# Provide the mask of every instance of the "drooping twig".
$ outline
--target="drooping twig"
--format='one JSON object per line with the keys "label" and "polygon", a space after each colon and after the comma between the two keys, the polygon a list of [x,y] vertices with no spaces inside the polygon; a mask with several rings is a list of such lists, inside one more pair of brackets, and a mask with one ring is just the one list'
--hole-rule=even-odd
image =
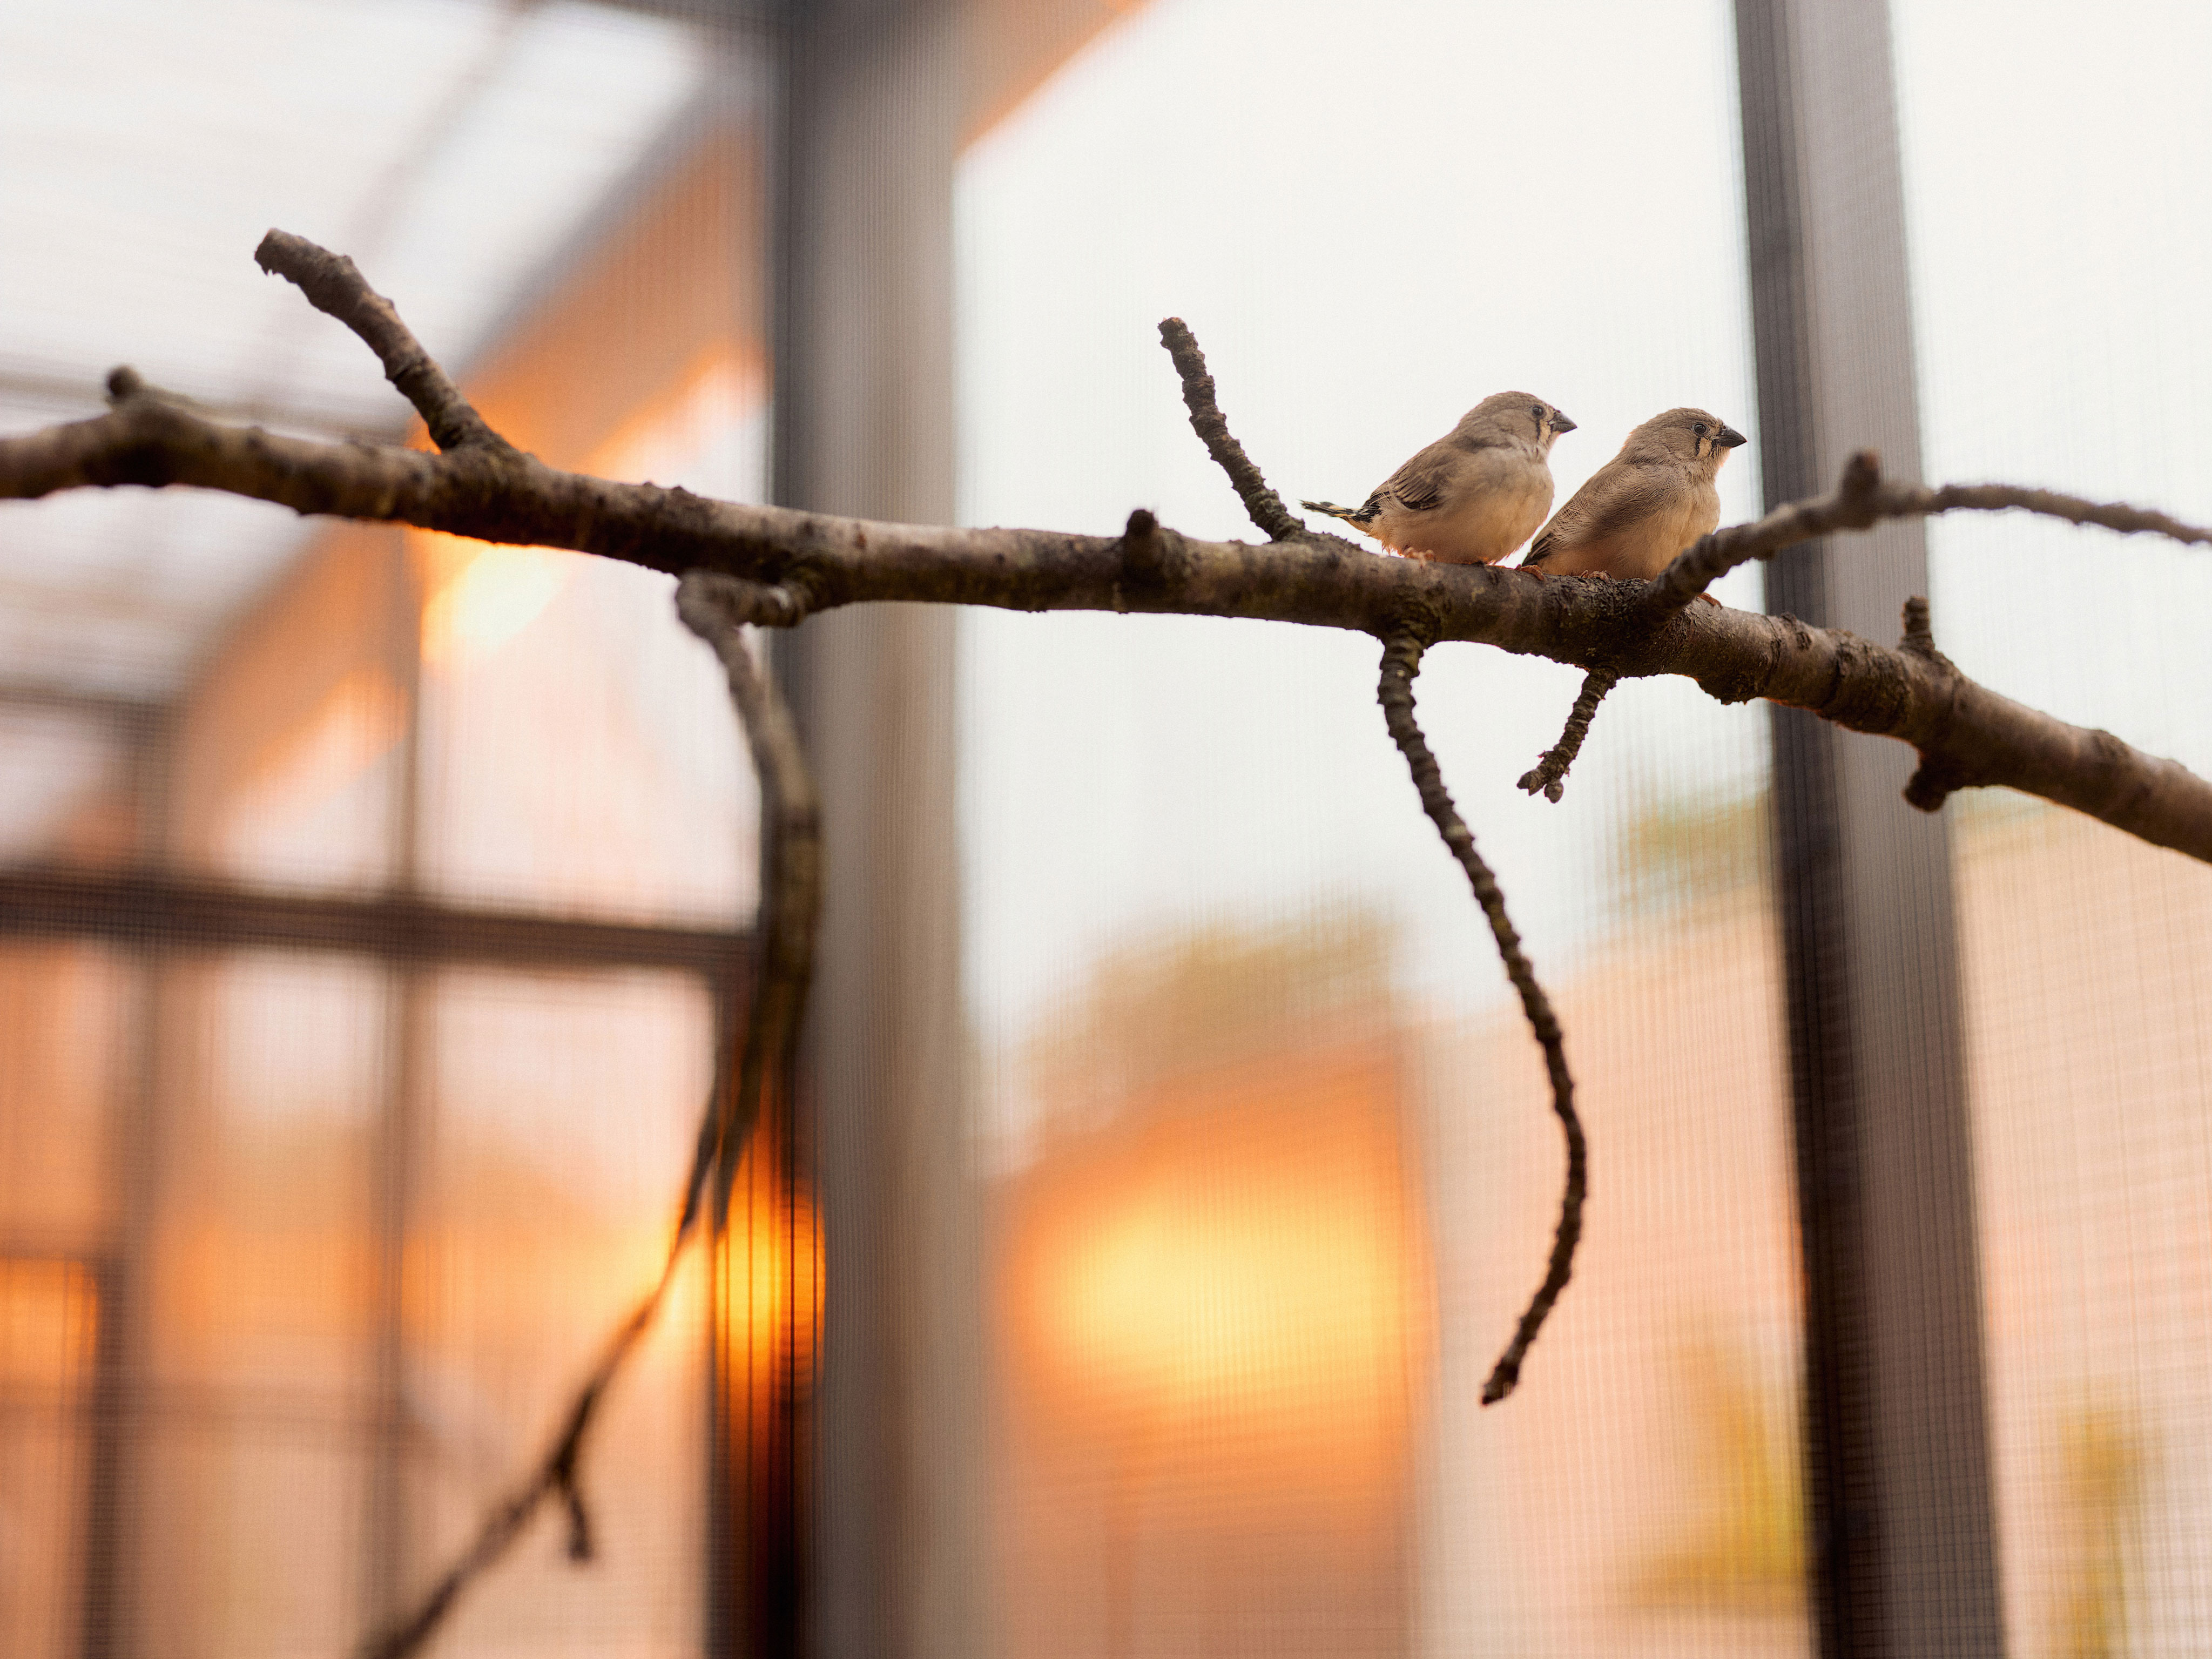
{"label": "drooping twig", "polygon": [[1540,757],[1537,766],[1519,778],[1517,787],[1531,794],[1540,793],[1554,804],[1562,798],[1565,779],[1585,741],[1599,704],[1619,681],[1619,672],[1607,665],[1591,667],[1573,705],[1558,743]]}
{"label": "drooping twig", "polygon": [[1454,805],[1415,717],[1413,684],[1427,645],[1419,629],[1401,625],[1385,638],[1377,695],[1390,732],[1405,757],[1425,809],[1469,880],[1534,1036],[1544,1052],[1554,1109],[1562,1127],[1567,1151],[1567,1167],[1559,1217],[1545,1277],[1483,1388],[1484,1405],[1501,1401],[1512,1392],[1531,1345],[1571,1276],[1587,1191],[1587,1151],[1584,1133],[1574,1105],[1574,1084],[1566,1061],[1562,1029],[1522,945],[1495,876],[1476,849],[1471,832]]}
{"label": "drooping twig", "polygon": [[1276,542],[1307,533],[1305,526],[1291,514],[1230,431],[1218,404],[1215,382],[1191,331],[1182,319],[1170,316],[1159,324],[1159,333],[1177,368],[1193,427],[1213,459],[1227,475],[1254,525]]}
{"label": "drooping twig", "polygon": [[[740,582],[715,572],[692,571],[680,581],[676,602],[681,620],[714,649],[725,667],[732,696],[742,716],[763,796],[758,979],[738,1082],[737,1098],[744,1109],[757,1115],[765,1091],[787,1103],[813,963],[824,883],[818,795],[790,711],[756,660],[742,633],[745,600]],[[738,1163],[733,1152],[724,1159],[716,1180],[716,1220],[725,1212]],[[733,1149],[739,1141],[724,1135],[724,1146]]]}
{"label": "drooping twig", "polygon": [[30,499],[78,487],[189,485],[266,500],[306,513],[399,523],[507,544],[571,548],[674,574],[701,566],[735,576],[748,623],[786,627],[819,610],[880,600],[985,605],[1019,611],[1092,610],[1242,617],[1384,634],[1412,607],[1435,619],[1437,639],[1473,641],[1589,668],[1604,661],[1623,678],[1684,674],[1723,702],[1758,697],[1810,710],[1838,726],[1911,744],[1925,767],[1972,786],[2006,785],[2092,815],[2145,841],[2212,862],[2212,785],[2179,765],[2029,708],[1907,652],[1886,650],[1840,631],[1714,605],[1680,608],[1722,568],[1836,529],[1862,529],[1879,519],[2013,508],[2199,543],[2212,533],[2158,514],[2004,485],[1876,488],[1843,504],[1833,495],[1786,507],[1697,544],[1659,583],[1532,582],[1516,572],[1377,557],[1331,536],[1299,535],[1261,546],[1198,541],[1158,525],[1137,538],[1030,530],[897,526],[702,498],[682,489],[618,483],[551,469],[528,455],[465,444],[449,454],[291,438],[228,424],[158,396],[123,395],[106,415],[0,440],[0,498]]}
{"label": "drooping twig", "polygon": [[[605,1392],[658,1313],[672,1281],[697,1208],[696,1195],[712,1164],[705,1130],[687,1182],[682,1221],[672,1239],[659,1278],[641,1303],[614,1332],[568,1407],[560,1431],[532,1472],[486,1513],[471,1542],[412,1608],[364,1638],[358,1650],[363,1659],[404,1659],[422,1650],[471,1583],[501,1560],[547,1501],[561,1502],[569,1522],[568,1552],[573,1560],[589,1560],[593,1552],[588,1514],[579,1482],[579,1461]],[[709,1107],[705,1119],[710,1125],[722,1118],[719,1099]]]}
{"label": "drooping twig", "polygon": [[472,1583],[502,1558],[545,1503],[557,1500],[567,1511],[571,1559],[587,1560],[592,1553],[590,1518],[580,1481],[580,1462],[604,1396],[665,1302],[685,1246],[707,1208],[711,1182],[714,1224],[720,1226],[743,1147],[770,1093],[787,1100],[799,1030],[811,981],[822,884],[818,801],[789,712],[750,655],[721,578],[701,573],[678,587],[678,614],[718,652],[748,739],[761,790],[761,892],[749,1013],[734,1076],[725,1066],[702,1121],[665,1260],[653,1287],[612,1334],[569,1406],[560,1431],[532,1472],[485,1515],[472,1540],[411,1609],[361,1644],[362,1659],[405,1659],[421,1650]]}

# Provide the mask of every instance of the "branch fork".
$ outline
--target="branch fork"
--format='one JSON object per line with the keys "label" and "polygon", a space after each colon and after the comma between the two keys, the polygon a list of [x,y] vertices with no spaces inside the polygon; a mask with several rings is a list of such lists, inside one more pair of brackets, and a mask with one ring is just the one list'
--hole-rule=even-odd
{"label": "branch fork", "polygon": [[[1162,334],[1176,358],[1194,428],[1228,474],[1267,543],[1200,542],[1151,522],[1133,537],[881,524],[700,497],[684,490],[613,483],[551,469],[492,434],[349,262],[282,233],[271,233],[259,256],[364,337],[424,421],[441,453],[291,438],[219,422],[185,403],[119,376],[116,406],[102,416],[0,440],[0,498],[31,499],[78,487],[189,485],[266,500],[300,512],[413,526],[500,544],[571,548],[669,573],[714,568],[742,581],[746,621],[778,627],[836,606],[889,600],[1240,617],[1348,629],[1382,638],[1409,605],[1437,617],[1436,639],[1472,641],[1630,678],[1682,673],[1723,702],[1760,698],[1809,709],[1837,725],[1906,741],[1981,786],[2007,785],[2096,816],[2142,839],[2212,862],[2212,785],[2179,767],[2000,697],[1962,677],[1955,686],[1921,659],[1789,620],[1713,606],[1684,607],[1724,570],[1819,534],[1953,511],[2020,510],[2198,544],[2212,532],[2148,510],[2004,484],[1925,488],[1883,483],[1872,456],[1848,469],[1835,491],[1702,538],[1656,582],[1528,582],[1512,572],[1378,558],[1338,538],[1303,530],[1227,432],[1212,383],[1188,329],[1170,319]],[[1565,732],[1534,774],[1546,793],[1571,745]]]}
{"label": "branch fork", "polygon": [[[1194,427],[1267,542],[1205,543],[1176,533],[1140,508],[1119,536],[877,524],[597,479],[548,467],[494,432],[350,260],[273,230],[255,257],[363,339],[422,419],[439,453],[295,439],[225,423],[125,369],[112,376],[107,414],[0,440],[0,498],[31,499],[79,487],[191,485],[267,501],[304,513],[404,524],[501,544],[570,548],[683,576],[678,610],[721,658],[762,775],[764,806],[762,953],[744,1054],[705,1121],[676,1235],[678,1247],[702,1212],[703,1171],[725,1169],[765,1090],[787,1086],[821,878],[814,799],[787,721],[741,635],[745,624],[786,627],[835,605],[893,600],[1253,617],[1364,631],[1386,642],[1378,697],[1433,822],[1469,878],[1546,1059],[1569,1152],[1567,1189],[1547,1275],[1484,1394],[1502,1399],[1570,1272],[1586,1188],[1586,1158],[1558,1024],[1413,718],[1412,683],[1425,649],[1444,640],[1472,641],[1583,666],[1588,676],[1561,738],[1521,783],[1554,801],[1603,696],[1622,678],[1682,673],[1723,702],[1762,697],[1913,745],[1921,760],[1906,799],[1931,811],[1959,787],[2004,784],[2082,811],[2148,841],[2212,863],[2212,786],[2179,765],[2023,707],[1974,683],[1935,649],[1924,605],[1907,607],[1902,645],[1889,651],[1843,632],[1691,602],[1729,568],[1830,532],[1955,511],[2021,511],[2202,545],[2212,532],[2154,511],[2004,484],[1929,488],[1886,483],[1873,452],[1854,454],[1832,492],[1701,538],[1652,583],[1533,583],[1510,571],[1377,558],[1297,520],[1229,431],[1202,354],[1180,319],[1162,324]],[[591,1547],[576,1466],[596,1403],[657,1306],[663,1283],[614,1337],[551,1452],[441,1583],[426,1621],[367,1650],[389,1659],[414,1651],[458,1593],[550,1498],[568,1510],[572,1551]]]}
{"label": "branch fork", "polygon": [[[1413,684],[1425,653],[1438,636],[1439,619],[1433,607],[1409,597],[1380,635],[1383,647],[1377,695],[1388,729],[1405,759],[1424,807],[1447,848],[1466,874],[1535,1039],[1544,1053],[1554,1109],[1565,1137],[1568,1161],[1559,1218],[1543,1279],[1486,1382],[1480,1399],[1486,1407],[1512,1394],[1534,1341],[1571,1277],[1587,1193],[1588,1144],[1574,1103],[1574,1083],[1565,1058],[1564,1033],[1509,915],[1502,890],[1443,783],[1441,769],[1416,720]],[[1279,541],[1302,533],[1230,432],[1213,400],[1213,383],[1186,325],[1171,317],[1160,331],[1182,375],[1194,427],[1243,496],[1255,523]],[[1156,546],[1160,532],[1152,514],[1141,509],[1132,514],[1123,538],[1133,561]],[[1583,732],[1611,679],[1577,702]],[[1577,749],[1582,739],[1571,720],[1570,737]],[[1597,685],[1604,671],[1593,671],[1589,684]]]}

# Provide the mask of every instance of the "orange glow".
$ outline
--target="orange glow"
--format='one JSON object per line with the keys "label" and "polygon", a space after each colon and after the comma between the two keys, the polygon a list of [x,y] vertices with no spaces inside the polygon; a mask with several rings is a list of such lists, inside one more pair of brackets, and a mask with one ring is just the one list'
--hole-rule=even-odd
{"label": "orange glow", "polygon": [[[572,551],[488,544],[438,532],[410,532],[423,592],[422,651],[428,665],[448,668],[486,659],[536,622],[569,583],[578,566]],[[702,353],[671,389],[642,406],[582,460],[582,470],[597,476],[632,480],[681,471],[692,463],[702,447],[719,440],[763,404],[766,387],[759,363],[720,342]]]}
{"label": "orange glow", "polygon": [[588,456],[583,469],[597,476],[623,481],[668,483],[705,448],[762,410],[767,400],[765,368],[758,356],[720,341],[701,352],[671,390],[643,404]]}
{"label": "orange glow", "polygon": [[573,553],[543,549],[497,546],[434,532],[412,532],[425,592],[422,647],[426,664],[449,668],[487,657],[535,621],[571,580],[577,562]]}
{"label": "orange glow", "polygon": [[804,1188],[795,1190],[761,1149],[773,1139],[756,1132],[740,1164],[732,1195],[729,1224],[719,1244],[722,1254],[719,1297],[723,1300],[728,1375],[733,1388],[748,1388],[757,1405],[764,1405],[779,1389],[803,1395],[811,1387],[822,1319],[823,1285],[822,1236],[816,1209]]}
{"label": "orange glow", "polygon": [[1394,1078],[1387,1054],[1357,1048],[1299,1066],[1280,1064],[1192,1081],[1151,1106],[1143,1121],[1098,1134],[1044,1160],[1023,1183],[1010,1229],[1005,1302],[1018,1355],[1058,1437],[1151,1450],[1168,1443],[1210,1464],[1233,1460],[1241,1484],[1395,1487],[1433,1322],[1427,1262],[1403,1180]]}
{"label": "orange glow", "polygon": [[91,1273],[82,1264],[69,1260],[0,1257],[0,1383],[68,1389],[76,1386],[89,1371],[96,1336],[99,1302]]}
{"label": "orange glow", "polygon": [[1364,1386],[1376,1351],[1401,1352],[1407,1338],[1400,1241],[1376,1235],[1370,1206],[1349,1216],[1332,1206],[1336,1185],[1327,1170],[1276,1168],[1242,1171],[1230,1190],[1207,1193],[1190,1169],[1154,1166],[1133,1170],[1074,1204],[1039,1252],[1035,1334],[1041,1350],[1077,1389],[1113,1400],[1145,1396],[1176,1412],[1232,1407],[1277,1372],[1314,1401]]}

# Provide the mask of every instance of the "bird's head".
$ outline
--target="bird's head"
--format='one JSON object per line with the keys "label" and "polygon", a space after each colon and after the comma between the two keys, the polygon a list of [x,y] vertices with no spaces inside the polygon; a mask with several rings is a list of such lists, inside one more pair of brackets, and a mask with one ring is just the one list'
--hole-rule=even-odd
{"label": "bird's head", "polygon": [[1703,464],[1708,472],[1716,471],[1727,458],[1728,452],[1747,441],[1746,436],[1705,410],[1684,407],[1670,410],[1646,422],[1633,430],[1627,447],[1632,449],[1648,447],[1689,461]]}
{"label": "bird's head", "polygon": [[1558,435],[1576,429],[1576,423],[1554,405],[1529,393],[1505,391],[1488,397],[1462,416],[1455,429],[1454,437],[1472,447],[1503,442],[1516,442],[1532,445],[1540,455],[1547,455]]}

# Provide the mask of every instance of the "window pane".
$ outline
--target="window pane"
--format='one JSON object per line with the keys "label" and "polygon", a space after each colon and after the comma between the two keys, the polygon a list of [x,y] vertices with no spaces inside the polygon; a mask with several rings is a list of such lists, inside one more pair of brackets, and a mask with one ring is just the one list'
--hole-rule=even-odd
{"label": "window pane", "polygon": [[[2212,1284],[2206,1267],[2212,1228],[2212,974],[2203,946],[2212,919],[2212,870],[2077,816],[2014,797],[1960,801],[1960,908],[1989,1322],[1991,1406],[2010,1643],[2014,1651],[2161,1654],[2201,1651],[2211,1632]],[[1974,7],[1937,3],[1897,9],[1897,42],[1930,479],[2013,481],[2157,507],[2197,524],[2212,518],[2203,385],[2212,359],[2203,295],[2212,276],[2212,244],[2201,231],[2212,121],[2194,87],[2212,32],[2197,8],[2153,5],[2081,20],[2047,5],[2015,9],[1994,34]],[[1929,527],[1935,628],[1943,650],[1986,684],[2203,772],[2212,768],[2211,680],[2197,620],[2212,601],[2212,569],[2197,550],[2008,516],[1966,515]]]}
{"label": "window pane", "polygon": [[[1483,1411],[1483,1380],[1545,1268],[1563,1160],[1540,1063],[1462,875],[1437,842],[1375,709],[1376,645],[1359,635],[1198,618],[963,616],[968,957],[987,1079],[981,1147],[1004,1218],[992,1308],[1002,1332],[995,1577],[1009,1653],[1203,1652],[1802,1652],[1803,1558],[1794,1445],[1798,1303],[1776,932],[1765,871],[1765,714],[1718,706],[1684,683],[1632,682],[1612,694],[1558,806],[1513,787],[1559,732],[1581,676],[1471,646],[1434,652],[1419,685],[1425,727],[1565,1019],[1596,1174],[1576,1274],[1510,1401]],[[1291,8],[1183,0],[1128,15],[965,155],[958,184],[964,520],[1116,532],[1139,504],[1194,536],[1254,538],[1187,422],[1157,324],[1181,315],[1205,346],[1231,428],[1283,495],[1354,501],[1486,393],[1517,386],[1555,403],[1580,424],[1552,454],[1562,501],[1650,415],[1694,404],[1754,429],[1730,9]],[[1724,519],[1750,517],[1760,474],[1748,451],[1719,475]],[[1297,1388],[1327,1400],[1327,1428],[1298,1429]],[[1240,1324],[1284,1334],[1236,1364]],[[1188,1037],[1216,1027],[1238,1034],[1226,1053]],[[1065,1339],[1041,1371],[1036,1322]],[[1755,573],[1719,595],[1756,608]]]}
{"label": "window pane", "polygon": [[[659,1277],[710,1076],[710,1011],[694,984],[657,975],[530,976],[457,972],[441,976],[434,1002],[435,1100],[429,1183],[409,1248],[410,1492],[419,1535],[410,1547],[410,1582],[422,1583],[464,1545],[486,1511],[536,1460],[605,1340]],[[543,1524],[458,1614],[448,1645],[465,1654],[624,1651],[668,1656],[694,1651],[701,1632],[707,1446],[705,1286],[693,1251],[659,1317],[605,1405],[582,1472],[600,1554],[586,1571],[564,1559],[559,1527]]]}
{"label": "window pane", "polygon": [[132,1443],[143,1640],[155,1651],[307,1651],[358,1617],[360,1531],[366,1510],[375,1286],[372,1210],[383,1097],[386,1013],[381,975],[343,958],[262,956],[175,963],[163,971],[155,1002],[161,1085],[150,1232],[137,1438]]}
{"label": "window pane", "polygon": [[[333,1652],[416,1590],[531,1459],[586,1361],[657,1267],[710,1061],[709,994],[752,904],[754,801],[739,736],[712,658],[676,621],[670,579],[582,558],[313,519],[212,493],[117,489],[0,507],[0,1626],[52,1647],[173,1656]],[[556,465],[757,495],[767,424],[760,40],[727,9],[465,0],[214,0],[186,13],[154,0],[31,0],[0,9],[0,433],[93,415],[118,362],[226,416],[317,439],[410,442],[413,416],[358,338],[252,264],[272,222],[350,255],[509,439]],[[687,1278],[586,1461],[604,1559],[581,1572],[560,1556],[557,1523],[530,1537],[441,1643],[456,1655],[571,1639],[592,1652],[693,1653],[704,1627],[705,1287]],[[55,1331],[52,1265],[85,1277],[84,1342],[26,1382],[16,1334]],[[641,955],[703,967],[641,978],[605,966]]]}

